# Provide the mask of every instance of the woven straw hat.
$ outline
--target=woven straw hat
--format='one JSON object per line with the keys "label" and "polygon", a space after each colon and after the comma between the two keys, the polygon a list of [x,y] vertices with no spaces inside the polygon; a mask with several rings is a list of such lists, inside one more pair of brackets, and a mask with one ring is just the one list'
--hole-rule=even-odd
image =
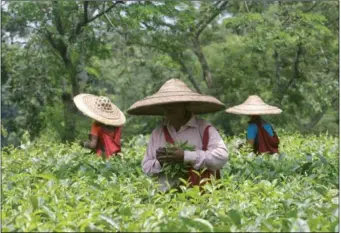
{"label": "woven straw hat", "polygon": [[101,96],[97,96],[90,94],[83,94],[76,95],[73,100],[79,110],[89,117],[93,119],[106,125],[119,126],[123,125],[125,123],[126,119],[124,115],[119,108],[112,103],[107,97]]}
{"label": "woven straw hat", "polygon": [[162,86],[154,95],[148,96],[141,100],[136,102],[127,110],[128,113],[134,115],[164,115],[164,112],[162,108],[162,105],[173,103],[183,103],[187,102],[189,111],[195,114],[209,113],[218,111],[224,109],[224,104],[214,97],[200,94],[191,90],[185,83],[178,79],[171,79],[162,85]]}
{"label": "woven straw hat", "polygon": [[227,109],[226,112],[229,113],[247,115],[262,115],[279,114],[283,111],[282,110],[274,106],[269,105],[264,102],[259,96],[255,95],[252,95],[248,97],[248,98],[244,103]]}

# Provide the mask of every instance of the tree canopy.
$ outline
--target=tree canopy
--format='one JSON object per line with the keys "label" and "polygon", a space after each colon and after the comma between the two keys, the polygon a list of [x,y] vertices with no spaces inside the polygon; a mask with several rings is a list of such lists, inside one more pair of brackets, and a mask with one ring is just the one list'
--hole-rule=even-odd
{"label": "tree canopy", "polygon": [[[339,75],[338,51],[339,47],[338,1],[293,2],[281,1],[181,1],[116,1],[106,2],[86,1],[2,2],[2,52],[1,56],[2,120],[2,137],[4,144],[17,144],[24,133],[28,132],[31,138],[47,135],[55,140],[70,141],[88,134],[90,120],[78,112],[72,101],[72,97],[82,92],[108,96],[124,112],[136,101],[157,91],[164,82],[171,78],[179,78],[198,92],[215,96],[228,107],[243,102],[249,95],[257,94],[267,102],[283,109],[283,115],[267,118],[277,127],[294,131],[318,133],[322,132],[338,133]],[[229,135],[238,134],[245,129],[246,118],[221,112],[202,116]],[[125,136],[150,133],[156,122],[155,117],[136,117],[127,115],[127,122],[123,132]]]}

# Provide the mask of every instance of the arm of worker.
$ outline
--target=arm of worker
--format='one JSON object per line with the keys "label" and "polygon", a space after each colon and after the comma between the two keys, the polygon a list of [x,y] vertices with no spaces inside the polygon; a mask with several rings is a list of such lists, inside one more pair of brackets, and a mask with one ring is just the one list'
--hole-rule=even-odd
{"label": "arm of worker", "polygon": [[158,132],[159,134],[158,129],[154,129],[150,137],[146,152],[144,156],[144,158],[142,162],[142,167],[145,174],[150,175],[157,174],[159,173],[161,169],[161,165],[159,161],[157,160],[156,155],[156,150],[158,149],[159,145],[156,145],[156,139]]}
{"label": "arm of worker", "polygon": [[222,168],[226,163],[228,159],[228,152],[224,142],[218,132],[214,127],[209,127],[209,141],[208,146],[206,151],[201,150],[191,151],[184,151],[184,163],[192,165],[194,169],[206,168],[212,170],[217,170]]}

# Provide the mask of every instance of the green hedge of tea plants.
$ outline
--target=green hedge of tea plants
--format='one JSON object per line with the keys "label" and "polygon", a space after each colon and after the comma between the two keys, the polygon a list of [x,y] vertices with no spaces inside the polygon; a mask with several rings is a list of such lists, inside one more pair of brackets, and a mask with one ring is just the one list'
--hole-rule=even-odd
{"label": "green hedge of tea plants", "polygon": [[7,147],[2,150],[2,231],[8,232],[31,231],[64,231],[171,231],[175,232],[194,231],[216,232],[257,231],[316,231],[327,232],[339,230],[338,219],[339,206],[338,197],[339,190],[338,139],[329,135],[313,136],[304,136],[297,134],[286,135],[280,131],[281,147],[281,155],[256,157],[245,150],[240,152],[236,148],[242,137],[224,138],[229,149],[230,160],[223,170],[223,179],[206,185],[204,195],[200,195],[198,188],[187,188],[183,185],[183,192],[172,191],[159,194],[155,180],[144,175],[141,169],[141,163],[148,138],[141,135],[123,142],[123,160],[118,157],[105,161],[74,144],[70,145],[58,144],[42,140],[24,145],[19,148]]}

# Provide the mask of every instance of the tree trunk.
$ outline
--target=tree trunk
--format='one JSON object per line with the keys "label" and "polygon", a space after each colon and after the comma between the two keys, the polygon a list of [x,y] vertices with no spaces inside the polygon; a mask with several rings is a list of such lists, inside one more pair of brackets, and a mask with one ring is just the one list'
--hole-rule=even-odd
{"label": "tree trunk", "polygon": [[79,82],[78,79],[77,72],[75,67],[71,65],[72,66],[68,66],[71,68],[68,68],[69,72],[69,76],[72,89],[72,95],[73,97],[79,94],[80,92]]}
{"label": "tree trunk", "polygon": [[273,54],[275,61],[275,78],[276,80],[273,85],[274,86],[273,91],[275,94],[278,90],[279,92],[280,82],[280,74],[281,70],[280,57],[277,50],[275,48],[274,55]]}
{"label": "tree trunk", "polygon": [[281,88],[279,86],[279,94],[278,103],[281,105],[283,99],[285,95],[290,88],[291,86],[295,86],[296,82],[300,77],[300,69],[299,71],[300,58],[303,52],[302,49],[302,42],[299,42],[293,63],[292,68],[292,77],[285,86]]}
{"label": "tree trunk", "polygon": [[311,116],[310,122],[304,125],[302,130],[301,131],[305,132],[310,130],[314,128],[322,118],[325,114],[331,105],[332,106],[336,102],[338,98],[333,98],[330,105],[326,105],[322,107],[322,111],[316,114],[312,117]]}
{"label": "tree trunk", "polygon": [[192,72],[186,65],[183,58],[183,54],[180,54],[180,59],[179,57],[178,61],[181,67],[181,71],[186,74],[187,74],[187,76],[190,81],[196,90],[197,92],[201,94],[202,93],[199,86],[196,81],[194,77],[193,78],[193,74]]}
{"label": "tree trunk", "polygon": [[75,122],[76,124],[75,117],[75,108],[74,103],[73,103],[71,94],[67,93],[63,93],[62,98],[63,103],[64,123],[64,128],[62,132],[61,138],[63,142],[71,142],[74,140],[76,131],[76,127]]}
{"label": "tree trunk", "polygon": [[210,71],[209,66],[206,59],[204,54],[202,51],[201,47],[197,38],[193,38],[192,40],[193,44],[193,50],[197,57],[201,65],[203,74],[203,78],[208,88],[211,88],[212,86],[212,76]]}
{"label": "tree trunk", "polygon": [[[57,51],[61,57],[66,69],[68,73],[69,79],[71,86],[72,92],[71,94],[66,92],[63,93],[62,97],[64,116],[64,122],[65,124],[62,137],[62,141],[73,141],[75,137],[75,122],[76,124],[75,115],[77,109],[72,99],[80,93],[80,87],[77,72],[77,65],[73,64],[68,52],[70,45],[75,43],[78,36],[82,33],[83,29],[86,25],[100,17],[115,7],[118,3],[125,3],[122,1],[117,1],[110,6],[106,9],[100,12],[94,16],[93,13],[95,12],[90,13],[90,19],[88,9],[89,5],[89,1],[83,1],[83,17],[80,18],[75,29],[68,32],[71,34],[67,43],[60,39],[56,39],[51,31],[47,30],[44,33],[44,35],[51,45],[53,49]],[[60,12],[61,10],[60,6],[58,1],[53,1],[53,8],[52,13],[53,15],[52,22],[58,32],[59,36],[64,36],[67,32],[64,27]]]}

